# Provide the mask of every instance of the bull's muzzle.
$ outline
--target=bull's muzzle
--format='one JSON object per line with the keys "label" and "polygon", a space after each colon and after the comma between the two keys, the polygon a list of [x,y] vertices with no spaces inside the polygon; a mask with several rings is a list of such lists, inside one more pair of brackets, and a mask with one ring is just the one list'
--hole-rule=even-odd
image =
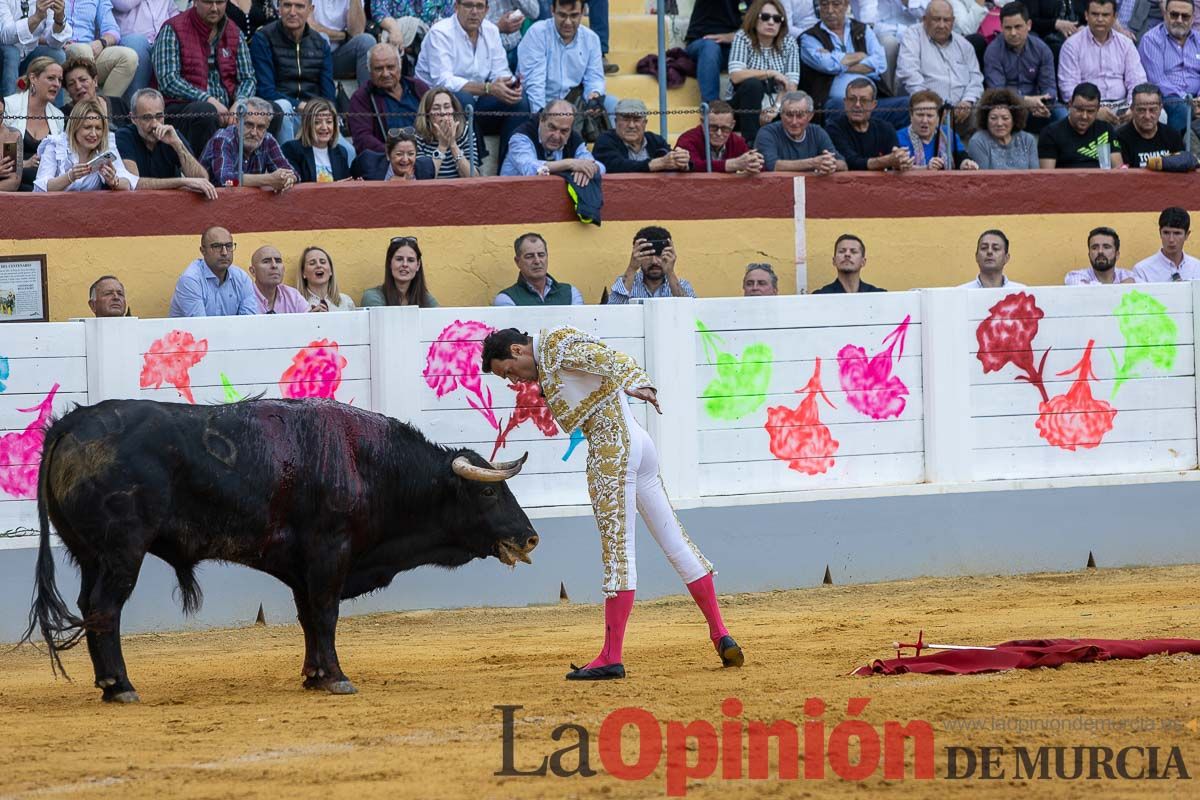
{"label": "bull's muzzle", "polygon": [[533,563],[528,555],[537,545],[540,540],[537,534],[533,534],[528,537],[523,547],[512,539],[498,540],[496,548],[496,557],[504,564],[508,566],[514,566],[518,561],[529,564]]}

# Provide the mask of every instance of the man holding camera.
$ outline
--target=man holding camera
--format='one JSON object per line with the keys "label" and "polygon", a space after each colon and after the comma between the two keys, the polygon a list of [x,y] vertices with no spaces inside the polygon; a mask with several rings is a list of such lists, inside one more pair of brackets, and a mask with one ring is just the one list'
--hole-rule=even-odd
{"label": "man holding camera", "polygon": [[670,297],[696,297],[695,292],[689,282],[677,276],[675,268],[677,256],[669,231],[659,226],[649,226],[639,230],[635,235],[629,264],[624,274],[615,281],[609,291],[607,304],[626,304],[633,300]]}

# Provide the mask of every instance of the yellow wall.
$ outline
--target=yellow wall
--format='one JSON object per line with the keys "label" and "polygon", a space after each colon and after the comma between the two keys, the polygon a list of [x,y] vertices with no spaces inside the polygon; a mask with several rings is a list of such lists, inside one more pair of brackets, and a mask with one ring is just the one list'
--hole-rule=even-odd
{"label": "yellow wall", "polygon": [[842,233],[855,233],[867,243],[867,263],[862,275],[867,282],[892,290],[952,286],[972,280],[978,273],[974,258],[978,235],[989,227],[1003,229],[1010,241],[1011,259],[1005,271],[1012,280],[1031,285],[1061,285],[1066,271],[1088,266],[1086,240],[1088,232],[1096,226],[1113,227],[1121,237],[1120,267],[1131,269],[1136,262],[1153,254],[1160,247],[1157,226],[1158,212],[1131,213],[1030,215],[999,215],[992,217],[926,217],[920,218],[807,220],[808,291],[829,283],[836,274],[831,264],[835,239]]}
{"label": "yellow wall", "polygon": [[[552,275],[578,287],[588,303],[597,303],[603,289],[625,270],[634,232],[648,222],[607,222],[599,228],[574,222],[533,225],[497,225],[471,228],[445,227],[238,233],[235,264],[247,268],[254,249],[269,242],[281,250],[287,264],[286,281],[294,286],[299,256],[306,245],[317,244],[329,250],[341,288],[358,302],[363,290],[382,281],[384,255],[391,236],[417,235],[423,252],[430,289],[443,306],[489,305],[495,294],[515,281],[512,242],[520,233],[535,229],[548,240]],[[52,320],[91,315],[86,304],[88,286],[101,274],[115,274],[123,280],[133,313],[145,317],[165,317],[176,279],[184,267],[198,255],[199,235],[118,238],[0,240],[3,253],[46,253]],[[679,250],[678,274],[692,282],[699,296],[740,295],[743,267],[750,261],[774,262],[781,277],[781,292],[795,292],[793,224],[787,218],[666,222]]]}

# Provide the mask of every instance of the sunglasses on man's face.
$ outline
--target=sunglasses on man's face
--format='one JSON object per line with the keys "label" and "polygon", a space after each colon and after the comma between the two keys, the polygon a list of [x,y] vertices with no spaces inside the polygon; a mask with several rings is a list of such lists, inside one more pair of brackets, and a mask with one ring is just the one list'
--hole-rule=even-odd
{"label": "sunglasses on man's face", "polygon": [[783,16],[769,13],[760,13],[759,20],[765,22],[772,22],[780,25],[784,20]]}

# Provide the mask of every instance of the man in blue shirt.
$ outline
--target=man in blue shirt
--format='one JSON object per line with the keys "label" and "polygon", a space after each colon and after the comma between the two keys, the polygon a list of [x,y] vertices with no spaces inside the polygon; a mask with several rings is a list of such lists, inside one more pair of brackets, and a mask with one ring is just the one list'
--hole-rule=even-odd
{"label": "man in blue shirt", "polygon": [[573,130],[575,114],[574,107],[566,100],[552,100],[535,119],[525,122],[515,130],[500,172],[501,176],[538,176],[568,172],[577,185],[584,186],[594,177],[605,172],[604,166],[595,160],[578,133]]}
{"label": "man in blue shirt", "polygon": [[[1189,117],[1186,97],[1200,95],[1200,35],[1194,27],[1194,10],[1191,0],[1167,0],[1162,4],[1166,21],[1147,31],[1138,46],[1139,55],[1146,72],[1148,82],[1158,85],[1165,99],[1168,126],[1185,134]],[[1199,110],[1200,102],[1193,101]]]}
{"label": "man in blue shirt", "polygon": [[983,61],[985,86],[989,88],[1007,88],[1017,93],[1028,113],[1026,129],[1036,134],[1048,123],[1066,117],[1066,109],[1054,102],[1057,94],[1057,81],[1052,50],[1037,35],[1031,33],[1030,13],[1024,4],[1015,0],[1001,7],[1000,18],[1003,35],[995,37],[985,50]]}
{"label": "man in blue shirt", "polygon": [[583,0],[554,0],[552,18],[534,23],[524,35],[518,48],[518,64],[523,76],[523,86],[531,111],[538,112],[551,100],[566,98],[573,89],[580,87],[584,98],[591,100],[603,96],[607,113],[612,116],[617,98],[607,96],[600,39],[594,31],[580,25],[583,12]]}
{"label": "man in blue shirt", "polygon": [[229,230],[213,226],[203,232],[200,247],[201,257],[190,263],[178,280],[170,305],[169,317],[195,317],[257,314],[259,307],[253,281],[245,271],[232,265],[235,245]]}
{"label": "man in blue shirt", "polygon": [[134,79],[139,61],[138,54],[130,48],[118,46],[121,36],[120,29],[115,20],[111,0],[76,0],[67,5],[73,36],[66,49],[68,57],[77,56],[95,60],[101,93],[107,96],[118,97],[124,95]]}

